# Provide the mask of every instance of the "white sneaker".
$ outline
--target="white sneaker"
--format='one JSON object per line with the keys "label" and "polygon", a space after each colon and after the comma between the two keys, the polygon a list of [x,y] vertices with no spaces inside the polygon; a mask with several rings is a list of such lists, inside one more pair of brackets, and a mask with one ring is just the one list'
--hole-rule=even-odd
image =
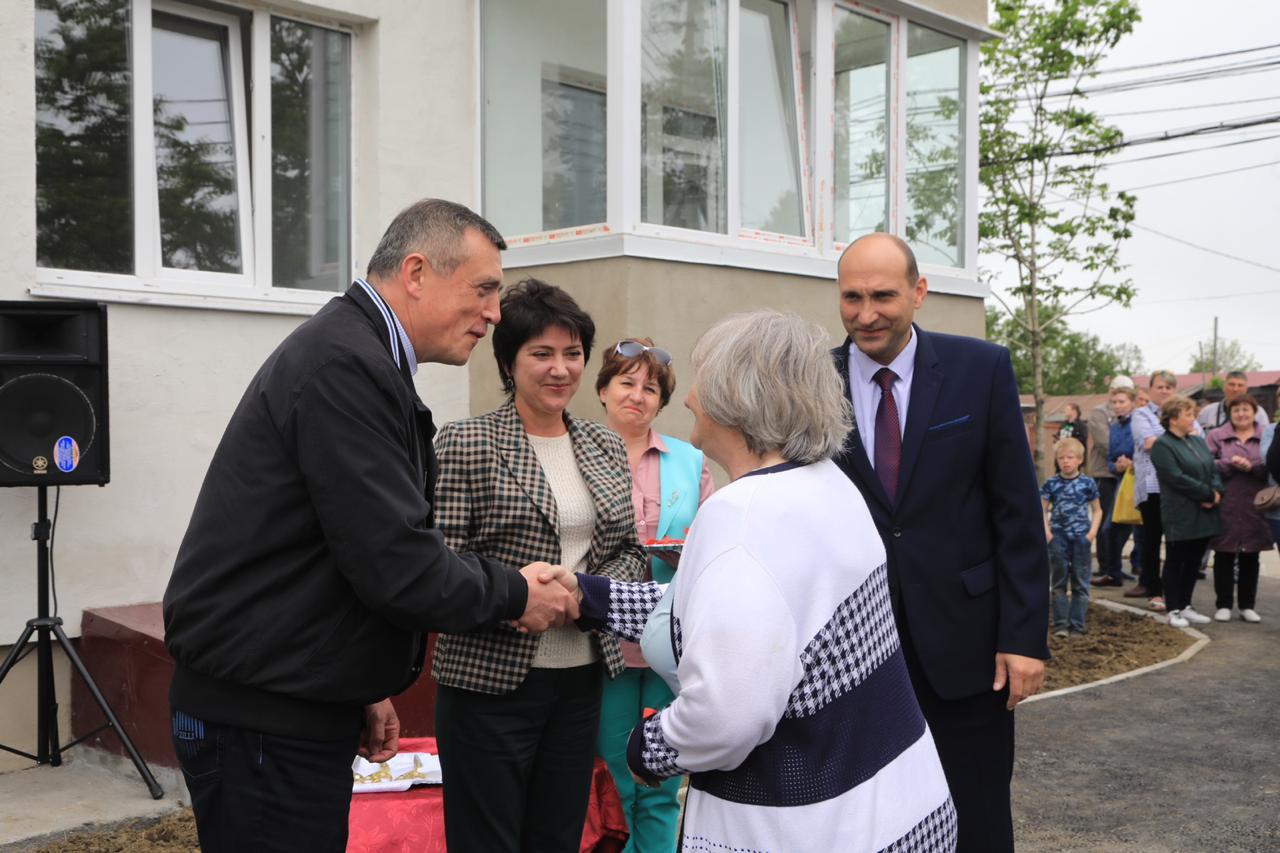
{"label": "white sneaker", "polygon": [[1260,615],[1254,609],[1243,609],[1241,612],[1241,617],[1243,621],[1251,623],[1257,623],[1261,621]]}
{"label": "white sneaker", "polygon": [[1190,623],[1180,612],[1175,610],[1168,613],[1168,624],[1177,628],[1185,628],[1189,627]]}
{"label": "white sneaker", "polygon": [[1181,610],[1181,616],[1188,621],[1194,624],[1208,624],[1211,620],[1210,618],[1201,614],[1194,610],[1190,605]]}
{"label": "white sneaker", "polygon": [[1214,620],[1221,622],[1230,622],[1232,614],[1230,608],[1219,608],[1215,613]]}

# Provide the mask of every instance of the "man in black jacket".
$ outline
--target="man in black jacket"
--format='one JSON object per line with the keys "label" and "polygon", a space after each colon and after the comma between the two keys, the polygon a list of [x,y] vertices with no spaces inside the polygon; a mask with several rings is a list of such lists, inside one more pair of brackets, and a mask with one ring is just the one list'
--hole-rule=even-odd
{"label": "man in black jacket", "polygon": [[421,361],[461,365],[498,317],[503,239],[489,223],[461,205],[429,198],[406,209],[391,223],[369,263],[368,280],[359,280],[289,335],[260,368],[233,414],[209,468],[164,598],[166,645],[177,663],[170,693],[175,747],[190,791],[203,850],[344,850],[355,753],[383,762],[397,750],[399,724],[388,697],[406,688],[421,672],[427,630],[466,632],[513,620],[536,632],[578,616],[574,599],[559,585],[546,582],[563,570],[538,563],[517,571],[493,560],[451,552],[434,526],[432,506],[437,469],[431,412],[418,398],[411,379]]}

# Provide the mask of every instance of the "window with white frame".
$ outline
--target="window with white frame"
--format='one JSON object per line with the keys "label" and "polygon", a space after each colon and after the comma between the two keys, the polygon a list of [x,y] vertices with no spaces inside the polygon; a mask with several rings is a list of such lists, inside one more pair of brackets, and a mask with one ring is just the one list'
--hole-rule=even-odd
{"label": "window with white frame", "polygon": [[[861,234],[890,230],[912,242],[922,263],[973,272],[965,247],[975,234],[966,214],[967,159],[974,153],[969,118],[971,42],[983,29],[907,3],[872,5],[854,0],[641,0],[635,4],[588,0],[551,0],[536,13],[518,0],[482,0],[485,102],[483,181],[486,213],[521,246],[538,241],[538,234],[615,216],[605,227],[551,235],[569,240],[620,231],[677,245],[759,250],[818,260],[830,257]],[[566,46],[553,26],[571,14],[578,45]],[[627,242],[640,251],[656,251],[657,242]],[[709,250],[698,257],[742,258]],[[605,170],[605,150],[620,161]],[[586,44],[597,49],[588,60],[581,55]],[[672,247],[672,256],[693,256]]]}
{"label": "window with white frame", "polygon": [[962,229],[964,124],[964,40],[908,22],[905,70],[905,161],[906,206],[903,219],[904,238],[912,244],[920,262],[953,267],[964,266]]}
{"label": "window with white frame", "polygon": [[888,21],[838,7],[835,11],[834,114],[834,234],[838,242],[846,243],[868,233],[887,230],[889,225],[890,186],[889,182],[890,80],[891,33]]}
{"label": "window with white frame", "polygon": [[[350,277],[350,35],[240,7],[156,0],[36,0],[37,200],[37,265],[47,269],[123,275],[150,288],[228,294],[284,288],[333,291],[345,287]],[[132,17],[137,9],[147,12],[145,20]],[[250,133],[254,115],[263,124]],[[150,109],[135,108],[149,99]]]}
{"label": "window with white frame", "polygon": [[606,4],[600,0],[485,0],[481,11],[483,115],[483,211],[496,227],[509,236],[533,234],[604,223],[606,219],[606,78]]}

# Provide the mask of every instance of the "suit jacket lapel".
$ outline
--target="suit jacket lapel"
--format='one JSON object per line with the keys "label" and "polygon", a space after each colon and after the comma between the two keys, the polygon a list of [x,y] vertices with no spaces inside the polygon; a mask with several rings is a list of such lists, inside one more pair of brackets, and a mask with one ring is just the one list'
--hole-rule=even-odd
{"label": "suit jacket lapel", "polygon": [[[596,518],[590,551],[593,563],[597,561],[602,545],[601,538],[612,526],[601,522],[614,516],[613,507],[621,494],[620,483],[630,484],[630,478],[619,478],[603,450],[581,426],[581,422],[566,415],[569,422],[569,429],[575,460],[591,494],[596,512]],[[630,502],[630,494],[626,493],[625,498]]]}
{"label": "suit jacket lapel", "polygon": [[916,325],[913,330],[918,339],[899,473],[898,494],[900,503],[907,489],[924,440],[941,387],[944,376],[938,368],[938,362],[929,336]]}
{"label": "suit jacket lapel", "polygon": [[499,411],[499,420],[497,434],[498,450],[512,477],[542,514],[552,529],[558,534],[558,510],[552,493],[538,460],[528,439],[513,402],[508,401]]}
{"label": "suit jacket lapel", "polygon": [[864,496],[875,498],[887,509],[892,510],[892,505],[866,454],[859,432],[860,426],[857,422],[852,403],[849,375],[848,349],[852,340],[846,337],[845,344],[833,351],[833,358],[841,380],[842,393],[849,403],[853,419],[853,428],[846,436],[842,454],[860,478]]}

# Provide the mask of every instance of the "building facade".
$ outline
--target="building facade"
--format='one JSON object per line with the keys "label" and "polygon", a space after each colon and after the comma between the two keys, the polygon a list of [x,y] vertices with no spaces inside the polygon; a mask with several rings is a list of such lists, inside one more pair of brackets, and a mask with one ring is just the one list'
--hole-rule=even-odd
{"label": "building facade", "polygon": [[[387,221],[406,204],[425,196],[447,197],[481,210],[507,236],[506,281],[534,275],[567,288],[594,315],[600,343],[646,334],[674,353],[679,377],[700,331],[729,312],[767,306],[799,312],[842,338],[833,279],[838,252],[859,234],[888,229],[914,244],[932,292],[919,319],[932,329],[982,335],[984,289],[977,281],[977,45],[987,37],[985,0],[862,3],[839,0],[454,0],[428,3],[354,0],[19,0],[0,19],[0,176],[9,215],[0,235],[0,300],[91,299],[109,304],[112,483],[104,488],[68,488],[60,497],[56,558],[60,612],[75,637],[82,609],[159,599],[208,461],[236,402],[260,362],[290,330],[359,276]],[[34,610],[33,489],[0,489],[0,645]],[[418,375],[419,391],[441,422],[490,409],[502,399],[487,339],[466,369],[428,365]],[[20,739],[33,729],[27,662],[0,691],[0,742]],[[692,420],[675,404],[659,418],[659,427],[683,436]],[[574,413],[597,417],[590,367]]]}

